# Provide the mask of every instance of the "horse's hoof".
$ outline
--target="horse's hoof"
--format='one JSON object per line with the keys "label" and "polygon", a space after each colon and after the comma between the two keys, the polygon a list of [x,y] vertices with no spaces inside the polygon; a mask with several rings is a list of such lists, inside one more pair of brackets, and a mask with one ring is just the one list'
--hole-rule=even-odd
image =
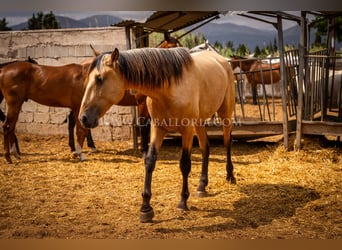
{"label": "horse's hoof", "polygon": [[5,154],[5,158],[8,164],[12,164],[13,163],[9,154]]}
{"label": "horse's hoof", "polygon": [[235,177],[227,177],[227,182],[230,182],[232,184],[236,184],[237,183]]}
{"label": "horse's hoof", "polygon": [[76,152],[72,152],[71,155],[72,158],[75,159],[79,156]]}
{"label": "horse's hoof", "polygon": [[196,192],[196,196],[199,197],[207,197],[208,195],[209,194],[205,191],[201,191],[197,190]]}
{"label": "horse's hoof", "polygon": [[98,152],[97,148],[91,148],[91,153],[97,153]]}
{"label": "horse's hoof", "polygon": [[183,212],[190,211],[190,210],[187,206],[187,205],[181,202],[177,207],[178,210]]}
{"label": "horse's hoof", "polygon": [[153,216],[154,218],[154,212],[152,208],[150,211],[144,212],[140,212],[140,222],[145,223],[152,222]]}

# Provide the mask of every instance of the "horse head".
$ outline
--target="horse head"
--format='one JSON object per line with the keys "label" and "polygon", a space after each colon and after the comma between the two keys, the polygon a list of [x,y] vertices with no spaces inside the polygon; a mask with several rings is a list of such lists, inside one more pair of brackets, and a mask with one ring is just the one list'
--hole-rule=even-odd
{"label": "horse head", "polygon": [[179,41],[176,37],[171,36],[167,31],[165,34],[164,32],[164,40],[156,47],[159,48],[167,48],[182,47],[181,43]]}

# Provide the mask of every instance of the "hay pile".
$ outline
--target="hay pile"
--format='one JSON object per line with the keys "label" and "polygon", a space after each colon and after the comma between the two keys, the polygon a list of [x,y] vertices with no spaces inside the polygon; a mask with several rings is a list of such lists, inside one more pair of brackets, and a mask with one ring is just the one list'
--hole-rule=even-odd
{"label": "hay pile", "polygon": [[153,177],[152,188],[153,195],[151,202],[156,214],[153,223],[141,224],[138,219],[143,183],[144,170],[140,152],[133,150],[131,142],[97,142],[98,153],[90,155],[90,150],[86,149],[87,162],[81,162],[72,158],[67,145],[67,138],[58,136],[44,137],[29,135],[19,135],[22,154],[22,159],[11,165],[5,164],[3,158],[0,169],[0,238],[155,238],[161,239],[170,238],[185,239],[189,238],[232,239],[242,238],[247,239],[257,238],[286,239],[304,238],[323,239],[342,239],[342,233],[342,165],[341,148],[316,137],[304,137],[303,150],[298,153],[293,151],[284,152],[281,138],[277,137],[247,142],[241,141],[233,141],[233,161],[238,185],[227,184],[225,180],[225,151],[221,141],[212,140],[209,174],[208,197],[199,198],[194,195],[199,181],[201,162],[201,155],[199,149],[194,147],[192,159],[192,169],[189,181],[191,195],[188,202],[191,212],[183,213],[175,210],[180,197],[181,183],[181,175],[178,164],[180,153],[179,140],[168,140],[164,142]]}

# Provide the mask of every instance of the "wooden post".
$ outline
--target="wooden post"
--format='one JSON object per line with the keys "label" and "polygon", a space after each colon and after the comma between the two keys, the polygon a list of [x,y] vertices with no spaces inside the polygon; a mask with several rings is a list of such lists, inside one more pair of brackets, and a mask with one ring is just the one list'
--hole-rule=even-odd
{"label": "wooden post", "polygon": [[301,146],[302,127],[303,109],[303,95],[304,73],[304,63],[306,51],[305,47],[306,43],[305,39],[306,29],[306,12],[302,10],[301,15],[301,19],[300,24],[301,28],[300,31],[299,52],[299,64],[298,85],[298,101],[297,116],[296,137],[296,150],[299,151]]}
{"label": "wooden post", "polygon": [[[133,117],[132,122],[132,127],[133,143],[133,147],[136,151],[138,148],[138,143],[137,122],[137,108],[136,106],[132,106],[131,109],[131,113]],[[126,49],[128,50],[132,49],[131,36],[131,28],[128,26],[125,27],[126,41]]]}
{"label": "wooden post", "polygon": [[283,36],[282,17],[279,15],[277,15],[277,20],[278,40],[278,46],[280,57],[280,63],[281,83],[282,107],[283,115],[283,128],[284,142],[284,146],[285,150],[289,150],[288,139],[288,121],[286,97],[287,97],[287,83],[285,71],[284,54]]}

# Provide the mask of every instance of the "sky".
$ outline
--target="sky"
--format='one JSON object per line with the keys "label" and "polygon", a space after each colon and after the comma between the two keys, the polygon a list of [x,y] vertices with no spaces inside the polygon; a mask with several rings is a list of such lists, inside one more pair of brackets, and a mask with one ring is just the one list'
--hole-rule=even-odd
{"label": "sky", "polygon": [[[131,19],[142,22],[148,18],[154,11],[74,11],[70,12],[64,11],[53,11],[54,15],[66,16],[77,20],[94,15],[101,14],[111,15],[119,17],[123,19]],[[243,17],[235,15],[221,15],[222,18],[212,21],[221,23],[224,22],[228,22],[240,25],[248,26],[254,28],[269,30],[275,29],[272,25],[258,21]],[[26,11],[19,11],[15,12],[11,11],[0,11],[0,19],[5,18],[9,26],[15,25],[27,21],[31,17],[34,12]],[[284,30],[292,26],[296,25],[296,23],[292,21],[283,21]],[[291,13],[298,15],[298,11],[292,11]]]}

